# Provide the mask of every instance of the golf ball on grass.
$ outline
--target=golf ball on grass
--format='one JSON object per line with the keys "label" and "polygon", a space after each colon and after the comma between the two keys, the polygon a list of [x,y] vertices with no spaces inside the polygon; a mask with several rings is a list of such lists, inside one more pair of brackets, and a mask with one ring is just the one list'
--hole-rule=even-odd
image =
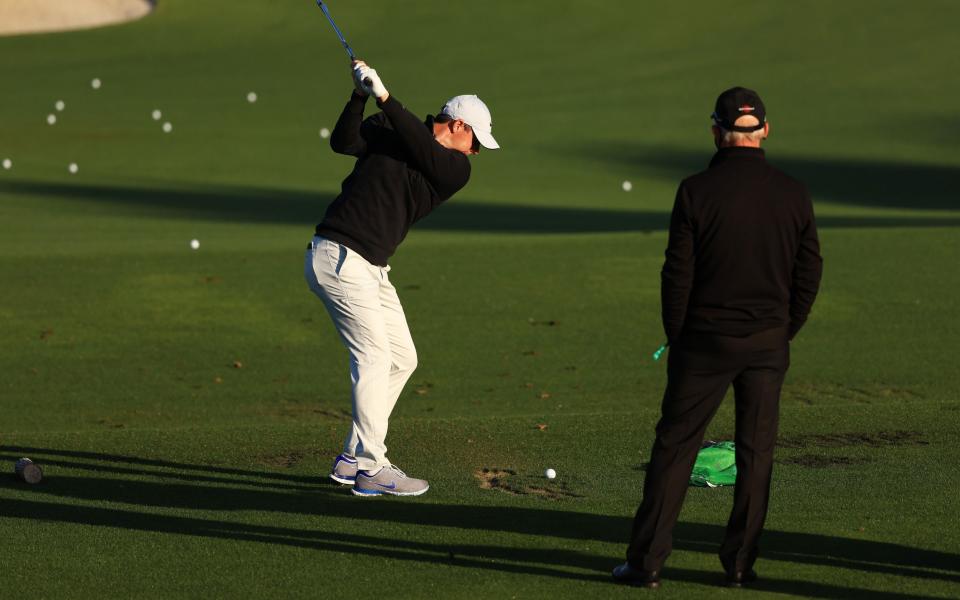
{"label": "golf ball on grass", "polygon": [[57,100],[55,104],[55,108],[58,112],[62,112],[65,108],[65,102],[61,100]]}
{"label": "golf ball on grass", "polygon": [[557,475],[555,470],[552,468],[547,468],[545,472],[545,477],[548,479],[555,479]]}
{"label": "golf ball on grass", "polygon": [[156,109],[152,111],[151,115],[153,120],[158,121],[162,118],[162,113],[160,110]]}
{"label": "golf ball on grass", "polygon": [[197,250],[198,249],[200,245],[199,240],[193,238],[190,242],[190,247],[195,250]]}
{"label": "golf ball on grass", "polygon": [[68,166],[68,170],[70,174],[75,174],[78,172],[79,168],[77,164],[78,163],[70,163]]}
{"label": "golf ball on grass", "polygon": [[330,133],[329,129],[325,127],[319,130],[319,133],[320,137],[325,139],[329,137]]}
{"label": "golf ball on grass", "polygon": [[626,181],[626,180],[622,182],[622,187],[623,191],[628,192],[632,190],[632,183],[629,181]]}
{"label": "golf ball on grass", "polygon": [[13,164],[11,160],[9,158],[5,158],[2,162],[2,166],[4,170],[9,170],[11,169]]}
{"label": "golf ball on grass", "polygon": [[171,123],[170,122],[166,122],[162,125],[162,129],[164,133],[169,133],[172,131],[173,127]]}
{"label": "golf ball on grass", "polygon": [[57,121],[57,119],[56,115],[52,113],[48,115],[46,119],[48,124],[50,125],[54,125]]}
{"label": "golf ball on grass", "polygon": [[246,98],[249,103],[255,103],[257,100],[257,95],[256,93],[251,91],[247,94]]}
{"label": "golf ball on grass", "polygon": [[102,84],[100,79],[98,78],[93,78],[90,84],[93,90],[101,89],[100,88]]}

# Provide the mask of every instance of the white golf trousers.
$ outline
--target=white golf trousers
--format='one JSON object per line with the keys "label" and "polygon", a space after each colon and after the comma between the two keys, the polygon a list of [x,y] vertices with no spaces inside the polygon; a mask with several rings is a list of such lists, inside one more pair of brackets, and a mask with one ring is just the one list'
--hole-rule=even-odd
{"label": "white golf trousers", "polygon": [[385,443],[390,415],[405,384],[417,366],[416,351],[399,298],[387,275],[391,267],[374,266],[357,253],[344,245],[316,236],[306,253],[305,276],[311,289],[323,302],[349,354],[352,385],[353,422],[342,452],[357,457],[359,469],[371,470],[390,464]]}

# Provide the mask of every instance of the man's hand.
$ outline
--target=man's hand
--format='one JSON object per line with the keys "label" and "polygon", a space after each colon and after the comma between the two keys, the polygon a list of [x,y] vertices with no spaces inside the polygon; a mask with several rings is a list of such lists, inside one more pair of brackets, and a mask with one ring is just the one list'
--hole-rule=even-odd
{"label": "man's hand", "polygon": [[360,72],[361,69],[366,67],[366,63],[363,61],[354,59],[351,64],[352,79],[356,90],[359,95],[365,97],[369,95],[369,90],[364,89]]}
{"label": "man's hand", "polygon": [[372,95],[382,102],[386,100],[389,94],[376,71],[365,64],[354,69],[354,73],[360,87],[365,94]]}

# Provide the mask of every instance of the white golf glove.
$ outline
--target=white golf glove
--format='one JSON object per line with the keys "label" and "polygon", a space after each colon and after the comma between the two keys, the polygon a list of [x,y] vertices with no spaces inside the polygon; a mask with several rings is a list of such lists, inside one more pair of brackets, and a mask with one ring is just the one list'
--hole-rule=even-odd
{"label": "white golf glove", "polygon": [[359,85],[363,92],[373,96],[378,99],[388,95],[388,91],[383,84],[376,70],[364,65],[353,71],[357,74],[359,81]]}
{"label": "white golf glove", "polygon": [[364,89],[361,83],[360,70],[366,66],[366,63],[362,61],[356,61],[352,68],[352,78],[355,88],[359,94],[365,96],[369,95],[369,91]]}

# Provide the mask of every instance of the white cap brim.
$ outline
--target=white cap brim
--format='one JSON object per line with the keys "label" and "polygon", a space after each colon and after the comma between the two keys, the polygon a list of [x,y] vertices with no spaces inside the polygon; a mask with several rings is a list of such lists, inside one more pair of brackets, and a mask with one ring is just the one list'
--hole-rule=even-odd
{"label": "white cap brim", "polygon": [[488,149],[500,149],[499,145],[490,132],[487,132],[474,128],[473,132],[482,146]]}

